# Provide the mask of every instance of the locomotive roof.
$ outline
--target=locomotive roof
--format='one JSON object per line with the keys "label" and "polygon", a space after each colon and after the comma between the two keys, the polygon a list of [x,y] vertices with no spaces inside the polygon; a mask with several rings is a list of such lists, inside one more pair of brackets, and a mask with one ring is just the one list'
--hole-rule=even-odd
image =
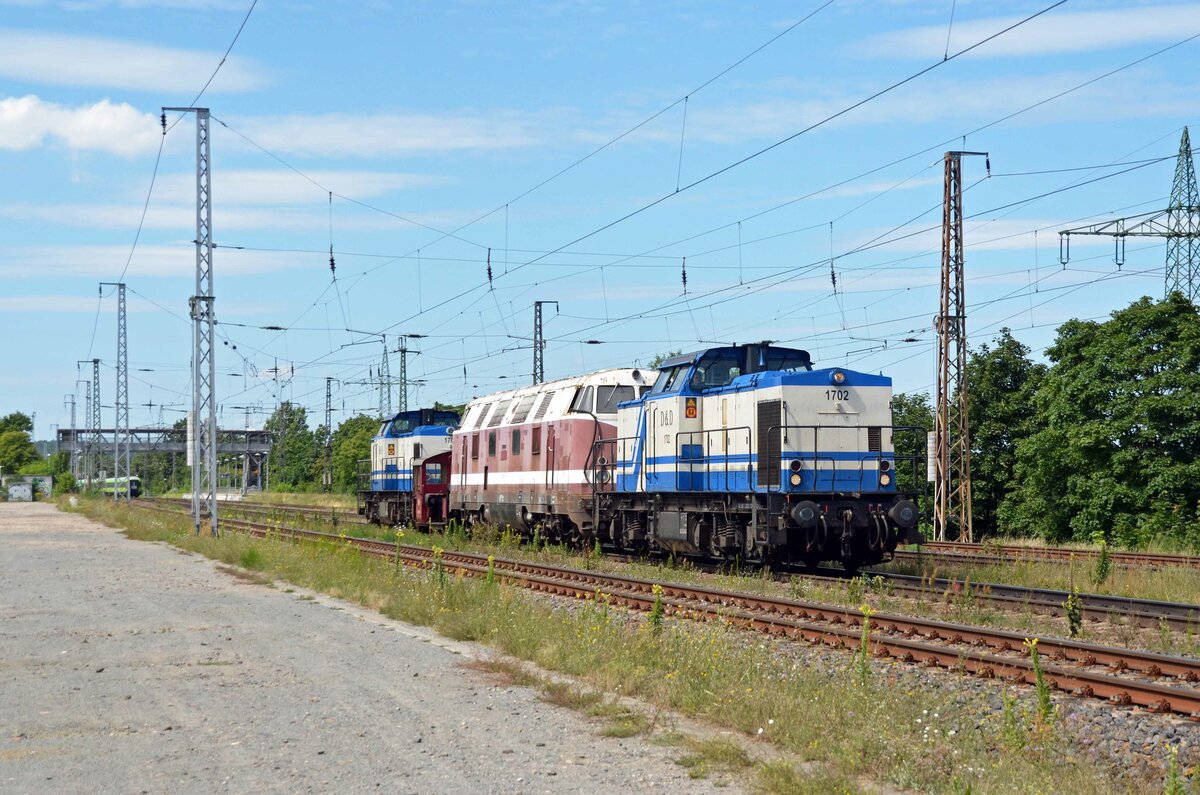
{"label": "locomotive roof", "polygon": [[694,363],[700,356],[715,350],[739,350],[746,359],[749,366],[742,368],[744,373],[754,372],[762,368],[756,367],[759,356],[769,349],[773,350],[799,354],[811,364],[811,357],[808,352],[800,349],[771,346],[769,340],[758,343],[725,346],[704,349],[689,353],[673,356],[666,359],[659,364],[659,370]]}
{"label": "locomotive roof", "polygon": [[487,402],[524,396],[550,390],[556,391],[574,385],[597,381],[604,383],[611,379],[614,383],[623,375],[631,376],[638,381],[637,373],[645,383],[650,384],[657,375],[657,371],[651,368],[608,368],[587,373],[504,391],[491,393],[474,398],[469,402],[468,406],[483,402]]}

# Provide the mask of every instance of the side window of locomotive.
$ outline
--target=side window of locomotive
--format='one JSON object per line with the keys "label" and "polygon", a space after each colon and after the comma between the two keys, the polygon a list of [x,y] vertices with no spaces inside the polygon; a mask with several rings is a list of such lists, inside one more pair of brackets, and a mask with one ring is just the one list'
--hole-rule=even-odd
{"label": "side window of locomotive", "polygon": [[521,429],[514,429],[512,433],[511,452],[514,456],[520,454],[521,440]]}
{"label": "side window of locomotive", "polygon": [[441,463],[433,463],[425,466],[427,484],[434,485],[441,485],[443,476],[442,467]]}
{"label": "side window of locomotive", "polygon": [[589,386],[579,390],[573,403],[571,409],[574,412],[583,412],[592,413],[593,409],[593,387]]}
{"label": "side window of locomotive", "polygon": [[471,439],[471,458],[476,460],[479,456],[479,433],[473,433]]}
{"label": "side window of locomotive", "polygon": [[595,414],[616,414],[619,403],[634,399],[635,395],[635,390],[633,386],[598,386],[596,393],[597,400]]}
{"label": "side window of locomotive", "polygon": [[488,456],[493,458],[496,454],[496,431],[489,431],[488,436]]}
{"label": "side window of locomotive", "polygon": [[539,455],[541,451],[541,442],[542,430],[541,426],[536,426],[531,429],[531,455]]}
{"label": "side window of locomotive", "polygon": [[651,394],[660,394],[674,391],[677,387],[682,374],[690,367],[687,365],[680,365],[668,370],[662,370],[650,391]]}

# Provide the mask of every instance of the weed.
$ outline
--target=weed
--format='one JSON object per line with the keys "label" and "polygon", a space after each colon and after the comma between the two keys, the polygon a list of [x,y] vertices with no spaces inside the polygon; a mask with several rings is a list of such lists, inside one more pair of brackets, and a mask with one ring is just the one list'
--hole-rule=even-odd
{"label": "weed", "polygon": [[1164,795],[1186,795],[1186,782],[1179,769],[1178,756],[1178,746],[1169,746],[1169,750],[1170,756],[1168,765],[1168,769],[1163,791]]}
{"label": "weed", "polygon": [[443,559],[444,549],[435,545],[433,548],[433,566],[439,586],[444,590],[446,585],[446,579]]}
{"label": "weed", "polygon": [[607,725],[599,732],[604,736],[619,738],[627,738],[648,732],[652,727],[652,720],[639,712],[626,711],[611,718]]}
{"label": "weed", "polygon": [[1163,649],[1167,651],[1171,650],[1173,646],[1173,634],[1170,624],[1165,616],[1160,616],[1157,629],[1158,629],[1160,643]]}
{"label": "weed", "polygon": [[1038,724],[1040,728],[1048,727],[1055,720],[1055,709],[1051,697],[1050,687],[1045,678],[1040,662],[1040,656],[1037,648],[1038,638],[1026,638],[1024,644],[1029,651],[1032,666],[1034,670],[1037,696],[1037,710]]}
{"label": "weed", "polygon": [[692,752],[678,759],[676,763],[685,768],[693,779],[707,778],[712,772],[733,772],[751,767],[753,763],[740,745],[726,740],[718,739],[700,740],[687,738],[683,741]]}
{"label": "weed", "polygon": [[1082,627],[1082,610],[1078,590],[1073,589],[1066,600],[1063,604],[1068,624],[1069,637],[1074,638],[1079,635]]}
{"label": "weed", "polygon": [[656,583],[652,586],[652,591],[654,595],[654,603],[649,616],[649,624],[653,632],[657,634],[661,632],[663,623],[663,610],[662,597],[663,589],[660,584]]}
{"label": "weed", "polygon": [[264,562],[262,554],[256,547],[249,547],[243,552],[239,558],[239,564],[244,568],[258,571],[264,568]]}
{"label": "weed", "polygon": [[849,793],[861,789],[849,779],[835,772],[822,770],[807,774],[798,771],[786,761],[778,760],[758,766],[757,788],[771,795],[827,795],[831,793]]}
{"label": "weed", "polygon": [[847,581],[847,596],[850,602],[862,602],[866,592],[867,586],[867,579],[865,575],[861,575]]}
{"label": "weed", "polygon": [[788,581],[788,592],[791,598],[798,600],[803,600],[805,596],[805,585],[803,580],[793,574]]}
{"label": "weed", "polygon": [[1001,736],[1006,746],[1015,751],[1023,749],[1028,741],[1027,733],[1017,713],[1017,702],[1015,697],[1007,693],[1002,693],[1002,721]]}
{"label": "weed", "polygon": [[485,581],[487,585],[495,585],[495,572],[494,567],[495,559],[494,555],[488,555],[487,560],[488,566]]}
{"label": "weed", "polygon": [[1100,543],[1100,550],[1093,576],[1093,582],[1097,585],[1103,584],[1108,578],[1111,571],[1111,562],[1107,542],[1103,540]]}
{"label": "weed", "polygon": [[859,608],[863,615],[859,649],[856,654],[859,678],[863,686],[869,682],[871,670],[869,657],[870,653],[869,649],[871,626],[871,616],[874,612],[868,605],[864,604]]}

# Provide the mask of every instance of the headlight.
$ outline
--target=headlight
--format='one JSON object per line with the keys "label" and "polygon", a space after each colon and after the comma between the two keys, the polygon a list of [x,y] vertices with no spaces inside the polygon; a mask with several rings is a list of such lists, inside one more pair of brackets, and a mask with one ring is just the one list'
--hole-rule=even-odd
{"label": "headlight", "polygon": [[801,485],[802,479],[801,474],[795,473],[790,476],[790,482],[792,486],[797,487]]}
{"label": "headlight", "polygon": [[879,460],[879,470],[882,472],[888,472],[891,468],[891,462],[888,460]]}
{"label": "headlight", "polygon": [[831,380],[833,384],[838,385],[844,384],[846,380],[846,376],[844,372],[840,370],[834,370],[831,374]]}
{"label": "headlight", "polygon": [[891,476],[885,473],[881,473],[879,477],[879,482],[880,486],[886,486],[890,485],[891,481]]}
{"label": "headlight", "polygon": [[794,459],[790,462],[789,466],[792,472],[799,472],[802,466],[802,462],[798,459]]}

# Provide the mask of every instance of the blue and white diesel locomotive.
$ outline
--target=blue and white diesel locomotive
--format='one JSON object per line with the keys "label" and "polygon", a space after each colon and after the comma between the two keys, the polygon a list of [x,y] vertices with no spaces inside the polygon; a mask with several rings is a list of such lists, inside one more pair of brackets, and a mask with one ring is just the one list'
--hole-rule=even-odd
{"label": "blue and white diesel locomotive", "polygon": [[359,473],[358,512],[374,523],[427,525],[445,521],[446,499],[449,484],[451,435],[460,421],[457,412],[430,409],[399,412],[383,424],[372,442],[370,459]]}
{"label": "blue and white diesel locomotive", "polygon": [[670,358],[662,363],[654,386],[642,397],[619,405],[616,438],[597,441],[592,458],[594,531],[605,541],[628,550],[663,549],[683,554],[755,561],[840,562],[849,570],[886,559],[899,543],[919,543],[918,511],[912,496],[897,491],[897,466],[911,467],[915,484],[916,460],[896,458],[893,435],[922,429],[892,427],[890,378],[838,368],[814,369],[808,352],[761,343],[723,347]]}

